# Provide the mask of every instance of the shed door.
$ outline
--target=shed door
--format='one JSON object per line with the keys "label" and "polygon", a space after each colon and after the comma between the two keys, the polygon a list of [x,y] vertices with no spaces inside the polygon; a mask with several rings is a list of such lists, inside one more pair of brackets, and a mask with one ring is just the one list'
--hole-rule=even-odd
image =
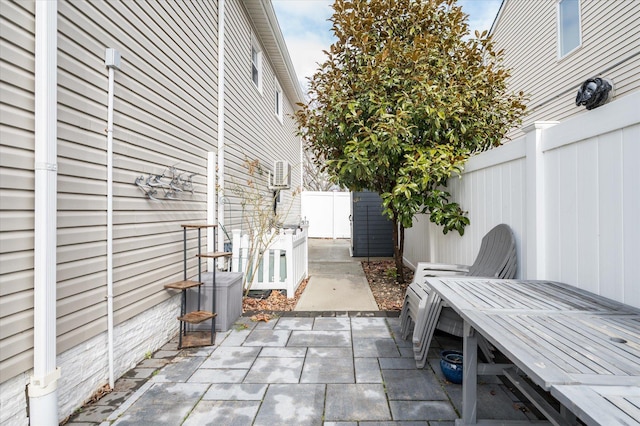
{"label": "shed door", "polygon": [[382,201],[378,194],[373,192],[366,191],[362,192],[354,192],[351,194],[352,244],[352,252],[354,257],[388,257],[393,256],[393,225],[390,219],[382,214]]}

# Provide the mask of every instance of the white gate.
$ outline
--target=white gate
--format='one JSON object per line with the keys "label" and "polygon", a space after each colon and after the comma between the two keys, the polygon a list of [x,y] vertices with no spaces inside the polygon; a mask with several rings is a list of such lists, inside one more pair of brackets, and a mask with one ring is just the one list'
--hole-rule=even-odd
{"label": "white gate", "polygon": [[351,200],[349,192],[339,192],[333,191],[329,192],[303,191],[301,201],[302,217],[306,219],[309,223],[309,237],[314,238],[351,238],[351,230],[349,217],[351,208],[350,206]]}

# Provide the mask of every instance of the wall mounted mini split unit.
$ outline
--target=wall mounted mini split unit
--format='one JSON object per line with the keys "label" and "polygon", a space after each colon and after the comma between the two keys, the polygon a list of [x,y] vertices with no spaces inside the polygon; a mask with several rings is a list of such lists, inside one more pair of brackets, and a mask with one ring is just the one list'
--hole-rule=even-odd
{"label": "wall mounted mini split unit", "polygon": [[287,161],[279,160],[274,162],[273,171],[269,173],[269,189],[290,189],[291,183],[291,166]]}

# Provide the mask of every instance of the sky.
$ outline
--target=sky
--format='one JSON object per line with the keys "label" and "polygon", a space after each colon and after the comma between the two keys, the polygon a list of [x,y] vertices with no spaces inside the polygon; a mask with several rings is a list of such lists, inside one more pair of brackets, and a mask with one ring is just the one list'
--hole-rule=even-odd
{"label": "sky", "polygon": [[[328,20],[332,14],[331,1],[323,0],[272,0],[283,35],[298,78],[302,86],[306,87],[307,78],[312,76],[318,68],[318,63],[324,62],[325,58],[323,50],[328,50],[333,40],[331,30],[331,24]],[[469,23],[472,35],[475,30],[489,30],[498,11],[502,0],[458,0],[457,2],[469,16]]]}

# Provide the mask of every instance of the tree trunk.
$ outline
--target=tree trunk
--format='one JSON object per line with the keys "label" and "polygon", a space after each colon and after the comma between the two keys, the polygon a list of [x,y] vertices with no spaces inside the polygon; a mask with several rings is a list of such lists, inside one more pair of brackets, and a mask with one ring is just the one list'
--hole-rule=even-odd
{"label": "tree trunk", "polygon": [[392,221],[393,223],[393,235],[394,253],[394,257],[396,268],[398,280],[399,283],[404,283],[405,281],[403,263],[403,256],[404,234],[404,227],[399,223],[398,218],[396,213],[394,213]]}
{"label": "tree trunk", "polygon": [[404,250],[405,230],[404,226],[400,223],[399,230],[399,243],[398,247],[399,253],[398,257],[396,260],[396,266],[398,269],[398,280],[401,284],[405,283],[404,268],[403,260],[404,254]]}

